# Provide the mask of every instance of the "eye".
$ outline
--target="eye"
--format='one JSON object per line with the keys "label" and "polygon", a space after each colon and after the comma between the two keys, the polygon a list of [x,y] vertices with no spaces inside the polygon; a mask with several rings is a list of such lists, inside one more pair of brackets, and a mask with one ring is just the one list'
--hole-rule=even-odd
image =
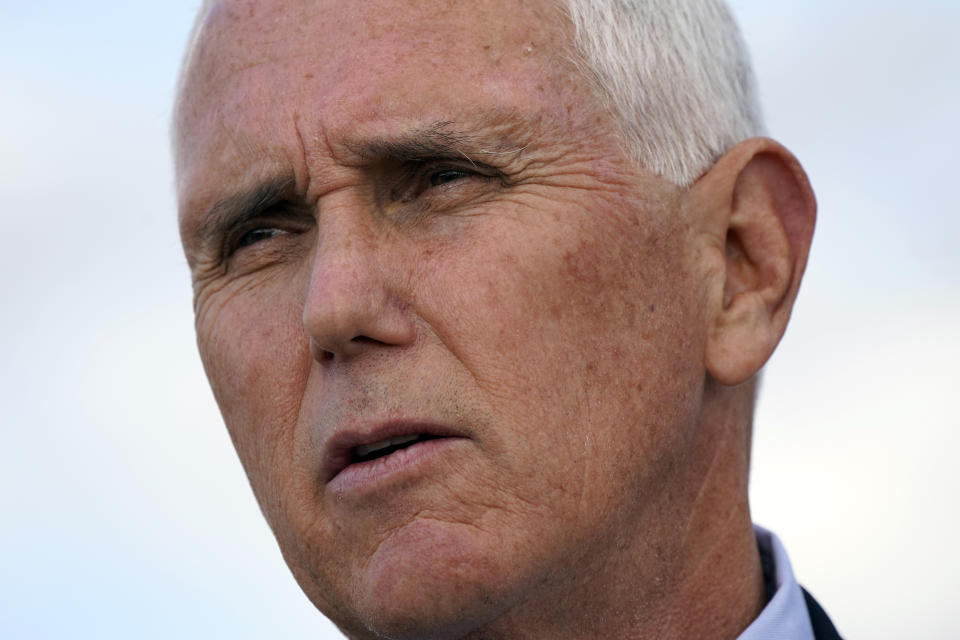
{"label": "eye", "polygon": [[248,231],[241,236],[238,240],[236,246],[238,248],[248,247],[264,240],[288,233],[288,232],[278,228],[272,227],[260,227]]}
{"label": "eye", "polygon": [[[447,187],[453,189],[455,184],[459,187],[460,182],[473,184],[476,179],[485,180],[491,177],[490,173],[485,172],[482,167],[469,167],[459,166],[446,161],[440,162],[419,162],[408,168],[407,177],[403,178],[392,193],[394,199],[404,202],[409,202],[425,196],[451,198],[456,189],[447,195]],[[436,189],[437,193],[431,193]]]}
{"label": "eye", "polygon": [[384,177],[389,189],[385,192],[391,202],[406,205],[415,204],[419,207],[428,207],[432,210],[439,210],[467,202],[485,191],[502,182],[502,173],[490,166],[464,158],[428,157],[407,160],[398,165],[386,165]]}
{"label": "eye", "polygon": [[471,175],[468,171],[457,169],[446,169],[430,173],[427,177],[427,182],[430,187],[437,187],[460,179],[469,177]]}

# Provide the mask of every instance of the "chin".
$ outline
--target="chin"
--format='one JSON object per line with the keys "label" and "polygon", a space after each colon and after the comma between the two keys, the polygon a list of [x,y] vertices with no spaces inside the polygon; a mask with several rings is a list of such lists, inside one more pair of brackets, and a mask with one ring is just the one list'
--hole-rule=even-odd
{"label": "chin", "polygon": [[355,624],[345,624],[341,627],[351,637],[388,638],[398,640],[430,639],[439,640],[460,638],[500,617],[508,608],[516,589],[517,572],[505,558],[498,541],[468,525],[420,520],[393,533],[380,544],[368,563],[356,574],[352,598],[347,604]]}

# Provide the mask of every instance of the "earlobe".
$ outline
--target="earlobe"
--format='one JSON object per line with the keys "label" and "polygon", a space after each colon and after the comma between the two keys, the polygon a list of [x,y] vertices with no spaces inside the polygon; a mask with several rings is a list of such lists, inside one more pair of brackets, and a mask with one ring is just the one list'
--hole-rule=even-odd
{"label": "earlobe", "polygon": [[710,284],[708,318],[709,322],[705,358],[706,369],[713,378],[725,385],[740,385],[757,373],[772,353],[785,331],[807,260],[815,221],[816,202],[805,173],[799,163],[784,147],[769,139],[757,138],[742,143],[723,156],[693,188],[695,203],[703,212],[713,263],[723,267]]}

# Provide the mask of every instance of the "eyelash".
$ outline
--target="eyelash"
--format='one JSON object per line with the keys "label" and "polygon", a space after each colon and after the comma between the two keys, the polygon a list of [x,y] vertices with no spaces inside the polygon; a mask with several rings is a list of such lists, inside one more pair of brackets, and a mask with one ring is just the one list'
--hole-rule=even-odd
{"label": "eyelash", "polygon": [[468,178],[488,179],[499,178],[499,173],[492,168],[472,163],[467,166],[462,159],[453,160],[445,159],[427,159],[408,162],[402,174],[395,187],[390,192],[391,199],[400,203],[412,202],[431,189],[443,189],[449,185]]}
{"label": "eyelash", "polygon": [[[236,249],[240,249],[257,243],[289,232],[276,227],[268,227],[262,226],[254,228],[243,233],[236,242]],[[259,238],[248,241],[247,240],[256,234],[260,234],[265,232],[266,237]]]}
{"label": "eyelash", "polygon": [[266,212],[259,219],[255,219],[230,231],[224,239],[224,259],[228,259],[238,252],[255,246],[267,240],[281,236],[296,234],[304,232],[308,226],[307,216],[290,212],[284,212],[284,207],[279,205],[279,209]]}

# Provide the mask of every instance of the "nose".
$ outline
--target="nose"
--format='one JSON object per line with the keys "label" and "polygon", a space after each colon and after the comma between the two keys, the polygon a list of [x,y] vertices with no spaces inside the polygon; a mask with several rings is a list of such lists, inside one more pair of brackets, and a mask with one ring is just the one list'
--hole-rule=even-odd
{"label": "nose", "polygon": [[337,224],[335,229],[327,227],[319,235],[317,248],[311,267],[311,276],[303,313],[303,324],[310,338],[311,353],[316,361],[323,363],[338,359],[347,360],[381,347],[409,345],[415,340],[416,330],[401,285],[402,264],[390,264],[391,250],[387,241],[359,224]]}

